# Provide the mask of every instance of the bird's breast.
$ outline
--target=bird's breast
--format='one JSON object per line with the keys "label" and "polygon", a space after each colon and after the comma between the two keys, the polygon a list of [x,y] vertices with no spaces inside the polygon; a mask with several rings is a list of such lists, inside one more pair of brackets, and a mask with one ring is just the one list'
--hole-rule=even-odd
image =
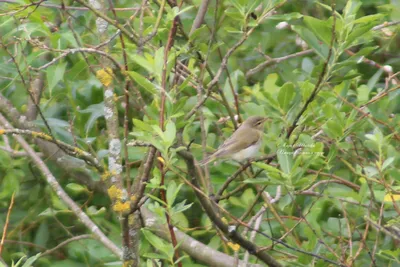
{"label": "bird's breast", "polygon": [[256,155],[261,145],[261,142],[257,142],[257,143],[246,148],[232,155],[232,158],[237,161],[241,161],[252,157]]}

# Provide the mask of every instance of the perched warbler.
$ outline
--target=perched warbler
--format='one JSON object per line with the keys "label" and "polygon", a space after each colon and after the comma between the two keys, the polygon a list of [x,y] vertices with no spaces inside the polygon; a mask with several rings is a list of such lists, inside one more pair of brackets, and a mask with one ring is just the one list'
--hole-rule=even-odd
{"label": "perched warbler", "polygon": [[268,119],[260,116],[251,116],[241,124],[239,128],[218,148],[216,152],[202,160],[199,164],[204,165],[209,163],[217,159],[222,158],[229,158],[233,159],[237,161],[241,161],[249,158],[255,155],[258,151],[261,145],[263,130],[264,122]]}

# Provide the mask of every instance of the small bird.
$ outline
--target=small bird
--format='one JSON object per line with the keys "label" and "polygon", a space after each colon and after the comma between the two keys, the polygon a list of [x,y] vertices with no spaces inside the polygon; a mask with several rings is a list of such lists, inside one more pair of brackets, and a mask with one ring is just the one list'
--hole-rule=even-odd
{"label": "small bird", "polygon": [[205,165],[219,158],[231,158],[237,161],[241,161],[249,158],[255,155],[258,151],[261,146],[264,122],[268,119],[261,116],[251,116],[241,124],[241,126],[218,148],[216,152],[202,160],[199,164],[201,165]]}

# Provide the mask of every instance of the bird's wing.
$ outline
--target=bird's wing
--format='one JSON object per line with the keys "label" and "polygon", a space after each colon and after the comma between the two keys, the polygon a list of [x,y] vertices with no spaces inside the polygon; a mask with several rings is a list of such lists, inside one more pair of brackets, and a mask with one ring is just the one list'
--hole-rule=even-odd
{"label": "bird's wing", "polygon": [[[259,140],[260,134],[262,133],[257,130],[252,129],[245,127],[247,128],[239,128],[233,133],[231,137],[226,140],[218,149],[213,155],[213,156],[218,157],[223,157],[224,155],[237,153],[238,152],[252,145],[256,144]],[[252,135],[248,134],[253,131],[256,133]],[[242,135],[242,138],[237,138],[238,135]],[[244,135],[245,137],[244,139],[243,137]],[[253,136],[250,138],[248,137]]]}

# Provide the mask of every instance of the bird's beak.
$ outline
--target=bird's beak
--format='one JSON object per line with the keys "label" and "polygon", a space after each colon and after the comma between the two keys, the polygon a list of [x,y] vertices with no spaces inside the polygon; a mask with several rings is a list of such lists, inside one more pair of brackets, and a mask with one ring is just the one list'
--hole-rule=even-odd
{"label": "bird's beak", "polygon": [[265,117],[262,122],[264,122],[270,119],[267,117]]}

